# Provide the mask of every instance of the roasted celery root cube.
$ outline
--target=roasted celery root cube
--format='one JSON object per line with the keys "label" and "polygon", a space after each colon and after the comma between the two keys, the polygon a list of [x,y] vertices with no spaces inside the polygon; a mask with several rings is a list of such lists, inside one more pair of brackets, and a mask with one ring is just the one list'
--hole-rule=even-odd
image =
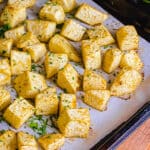
{"label": "roasted celery root cube", "polygon": [[91,68],[91,70],[100,68],[101,66],[101,53],[100,48],[98,44],[92,40],[83,40],[81,45],[82,53],[83,60],[84,66],[85,68],[90,70]]}
{"label": "roasted celery root cube", "polygon": [[20,38],[17,43],[17,47],[19,48],[23,48],[29,46],[39,43],[39,41],[35,35],[33,34],[31,33],[33,32],[28,32],[24,34],[23,34]]}
{"label": "roasted celery root cube", "polygon": [[61,94],[59,106],[59,114],[61,114],[64,110],[69,109],[75,109],[77,105],[76,96],[75,94],[68,94],[62,93],[64,94]]}
{"label": "roasted celery root cube", "polygon": [[12,48],[13,42],[13,40],[11,39],[0,39],[0,55],[3,56],[9,57],[10,56],[10,52]]}
{"label": "roasted celery root cube", "polygon": [[39,15],[41,19],[45,19],[47,20],[57,22],[55,23],[60,24],[64,22],[65,18],[65,14],[63,9],[62,6],[56,3],[50,1],[46,3],[41,9]]}
{"label": "roasted celery root cube", "polygon": [[76,6],[76,0],[51,0],[54,2],[62,6],[65,12],[69,12],[73,10]]}
{"label": "roasted celery root cube", "polygon": [[62,112],[59,117],[57,123],[59,129],[62,134],[66,137],[74,137],[87,138],[89,132],[90,124],[90,117],[89,110],[84,108],[80,108],[82,109],[67,109]]}
{"label": "roasted celery root cube", "polygon": [[69,93],[75,93],[78,89],[80,85],[79,80],[79,75],[76,70],[75,70],[71,64],[67,64],[63,69],[58,72],[57,81],[57,83],[58,85]]}
{"label": "roasted celery root cube", "polygon": [[26,30],[25,32],[25,27],[24,26],[21,26],[14,28],[5,32],[5,38],[8,39],[13,39],[14,44],[16,45],[16,44],[21,36],[24,34],[25,34]]}
{"label": "roasted celery root cube", "polygon": [[0,150],[16,150],[17,146],[16,133],[14,131],[8,130],[6,131],[2,134],[0,136],[0,142],[1,140],[0,145]]}
{"label": "roasted celery root cube", "polygon": [[143,66],[143,64],[138,54],[133,50],[127,52],[125,52],[122,57],[120,65],[121,68],[126,67],[130,67],[137,70],[141,70],[141,69]]}
{"label": "roasted celery root cube", "polygon": [[10,61],[11,65],[11,71],[12,75],[17,75],[21,74],[26,71],[30,71],[31,69],[31,56],[28,54],[30,53],[18,51],[14,50],[12,50],[11,53]]}
{"label": "roasted celery root cube", "polygon": [[6,6],[2,12],[0,16],[0,22],[3,24],[7,24],[11,27],[13,28],[14,27],[23,22],[26,18],[26,8],[20,7],[15,8],[15,7],[10,6]]}
{"label": "roasted celery root cube", "polygon": [[30,54],[33,61],[36,62],[38,61],[45,55],[46,51],[46,45],[43,43],[39,43],[29,46],[23,48],[23,50],[29,52],[29,54]]}
{"label": "roasted celery root cube", "polygon": [[35,110],[33,106],[26,100],[20,97],[21,98],[17,98],[5,111],[3,115],[4,119],[9,123],[15,128],[17,129],[21,127],[29,118],[30,117],[34,114],[34,110]]}
{"label": "roasted celery root cube", "polygon": [[61,35],[62,35],[67,38],[74,41],[81,41],[82,38],[86,30],[86,28],[82,26],[74,20],[73,19],[70,19],[66,20],[61,31]]}
{"label": "roasted celery root cube", "polygon": [[86,91],[85,94],[84,99],[83,101],[87,104],[96,109],[100,111],[102,111],[106,110],[108,101],[109,101],[110,97],[110,91],[108,90],[88,90],[90,91]]}
{"label": "roasted celery root cube", "polygon": [[63,135],[61,134],[57,134],[59,133],[55,134],[47,134],[39,138],[38,141],[41,146],[44,150],[55,150],[59,149],[64,145],[65,139]]}
{"label": "roasted celery root cube", "polygon": [[115,41],[111,34],[108,30],[104,25],[98,25],[93,28],[88,30],[87,33],[90,39],[91,39],[95,40],[98,44],[99,46],[103,46],[111,44],[115,42]]}
{"label": "roasted celery root cube", "polygon": [[115,48],[114,49],[110,49],[106,51],[103,57],[102,67],[105,72],[110,73],[114,71],[119,65],[122,57],[122,51],[118,50],[120,49]]}
{"label": "roasted celery root cube", "polygon": [[24,7],[26,8],[31,7],[35,4],[36,0],[8,0],[8,5],[19,8]]}
{"label": "roasted celery root cube", "polygon": [[50,51],[56,53],[63,53],[67,54],[69,59],[76,62],[80,62],[81,60],[79,56],[79,55],[75,49],[69,42],[69,41],[60,35],[58,34],[55,35],[55,36],[50,39],[49,46]]}
{"label": "roasted celery root cube", "polygon": [[125,96],[132,93],[133,92],[134,92],[141,82],[142,80],[142,76],[138,71],[131,68],[123,68],[120,72],[116,77],[112,84],[111,88],[110,86],[111,95],[114,96],[119,96],[117,97]]}
{"label": "roasted celery root cube", "polygon": [[57,97],[56,88],[49,88],[47,89],[42,92],[38,94],[37,95],[35,99],[35,105],[36,111],[36,115],[48,115],[57,114],[58,110],[58,102],[59,102]]}
{"label": "roasted celery root cube", "polygon": [[107,14],[104,13],[97,10],[89,5],[85,3],[81,5],[77,11],[75,15],[76,18],[90,25],[95,25],[103,22],[108,18]]}
{"label": "roasted celery root cube", "polygon": [[11,102],[11,98],[10,94],[4,87],[0,87],[0,111],[1,111],[7,107]]}
{"label": "roasted celery root cube", "polygon": [[35,98],[36,95],[41,91],[42,91],[47,88],[47,86],[44,76],[41,75],[37,73],[31,72],[25,72],[22,74],[17,76],[14,80],[14,86],[16,90],[20,97],[21,96],[25,98]]}
{"label": "roasted celery root cube", "polygon": [[105,79],[99,74],[98,74],[93,71],[89,70],[85,70],[84,72],[83,81],[83,89],[84,91],[91,90],[101,90],[106,89],[107,85],[107,83]]}
{"label": "roasted celery root cube", "polygon": [[116,33],[117,40],[119,48],[122,50],[137,50],[139,46],[139,39],[138,34],[134,26],[128,25],[126,26],[124,26],[118,29]]}
{"label": "roasted celery root cube", "polygon": [[0,62],[0,85],[3,85],[10,84],[11,80],[11,70],[8,59],[1,59]]}
{"label": "roasted celery root cube", "polygon": [[30,32],[31,32],[35,35],[36,35],[38,39],[42,42],[46,42],[52,37],[55,32],[56,28],[56,24],[57,23],[48,21],[40,20],[27,20],[26,22],[27,26],[27,30]]}
{"label": "roasted celery root cube", "polygon": [[36,140],[34,136],[24,132],[21,131],[17,133],[17,137],[18,147],[19,150],[38,150],[38,146]]}
{"label": "roasted celery root cube", "polygon": [[65,66],[68,62],[68,58],[67,54],[56,54],[49,52],[46,54],[45,62],[45,66],[47,77],[48,78],[50,78],[54,75],[60,70],[65,67]]}

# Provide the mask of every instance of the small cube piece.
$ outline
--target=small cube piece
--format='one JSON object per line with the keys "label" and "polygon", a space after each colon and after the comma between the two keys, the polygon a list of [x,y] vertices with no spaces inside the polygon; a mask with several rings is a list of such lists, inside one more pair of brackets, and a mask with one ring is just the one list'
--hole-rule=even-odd
{"label": "small cube piece", "polygon": [[30,71],[31,69],[31,56],[28,54],[30,53],[18,51],[14,50],[12,50],[11,53],[10,61],[11,65],[11,71],[12,75],[17,75],[21,74],[26,71]]}
{"label": "small cube piece", "polygon": [[87,104],[96,109],[100,111],[102,111],[106,110],[108,101],[109,101],[110,97],[110,91],[106,90],[88,90],[90,91],[86,91],[85,94],[84,99],[83,101]]}
{"label": "small cube piece", "polygon": [[63,9],[62,6],[56,3],[56,5],[54,2],[48,1],[41,9],[39,14],[41,19],[45,19],[47,20],[57,22],[55,23],[60,24],[64,22],[65,18],[65,14]]}
{"label": "small cube piece", "polygon": [[57,114],[58,110],[58,102],[59,102],[57,97],[56,88],[49,88],[47,89],[42,92],[38,94],[37,95],[35,99],[35,105],[36,111],[36,115],[50,115]]}
{"label": "small cube piece", "polygon": [[46,55],[45,62],[45,66],[46,70],[47,78],[50,78],[54,75],[60,70],[65,67],[65,66],[68,62],[68,56],[65,54],[56,54],[48,52]]}
{"label": "small cube piece", "polygon": [[31,54],[31,59],[35,62],[39,61],[45,54],[46,52],[46,45],[43,43],[39,43],[29,46],[23,48],[23,50],[29,52],[30,56]]}
{"label": "small cube piece", "polygon": [[8,39],[13,39],[14,44],[16,45],[19,39],[22,35],[26,33],[25,28],[24,26],[20,26],[16,28],[14,28],[5,32],[5,38]]}
{"label": "small cube piece", "polygon": [[89,70],[85,70],[84,72],[83,81],[83,89],[84,91],[91,90],[102,90],[106,89],[107,85],[107,83],[105,79],[99,74],[98,74],[93,71]]}
{"label": "small cube piece", "polygon": [[18,146],[18,150],[38,150],[38,146],[36,140],[34,136],[24,132],[21,131],[17,133],[17,138]]}
{"label": "small cube piece", "polygon": [[6,131],[4,131],[4,133],[0,135],[0,150],[16,150],[17,146],[16,133],[14,131],[8,130]]}
{"label": "small cube piece", "polygon": [[88,30],[87,33],[90,39],[91,39],[95,40],[98,44],[99,46],[103,46],[111,44],[115,42],[115,41],[111,34],[105,26],[101,24],[102,25],[98,25],[93,28]]}
{"label": "small cube piece", "polygon": [[46,42],[52,37],[55,32],[56,28],[56,24],[57,23],[48,21],[40,20],[28,20],[26,21],[27,25],[27,29],[28,31],[34,33],[32,34],[36,35],[38,39],[42,42]]}
{"label": "small cube piece", "polygon": [[119,67],[120,62],[122,57],[122,53],[119,49],[115,48],[114,49],[110,49],[106,51],[103,57],[103,60],[102,67],[105,72],[110,73],[114,71],[117,67]]}
{"label": "small cube piece", "polygon": [[137,50],[139,46],[139,39],[138,34],[134,26],[128,25],[126,26],[124,26],[118,29],[116,33],[117,40],[119,48],[122,50]]}
{"label": "small cube piece", "polygon": [[10,6],[6,6],[2,12],[0,18],[0,22],[3,24],[7,24],[12,28],[23,22],[26,18],[26,8],[20,7],[15,8],[15,7]]}
{"label": "small cube piece", "polygon": [[13,42],[13,40],[11,39],[0,39],[0,55],[3,56],[9,57],[10,56],[10,52],[12,48]]}
{"label": "small cube piece", "polygon": [[125,96],[129,94],[130,94],[136,90],[136,89],[140,84],[142,80],[142,76],[138,71],[131,68],[123,68],[118,75],[117,75],[110,88],[111,94],[113,96],[119,96],[117,97]]}
{"label": "small cube piece", "polygon": [[8,59],[1,59],[0,62],[0,85],[3,85],[10,84],[11,80],[11,70]]}
{"label": "small cube piece", "polygon": [[25,7],[26,8],[31,7],[35,4],[36,0],[8,0],[8,5],[19,8],[21,7]]}
{"label": "small cube piece", "polygon": [[75,109],[77,105],[76,96],[75,94],[68,94],[62,93],[64,94],[61,94],[59,106],[59,114],[61,114],[64,110],[69,109]]}
{"label": "small cube piece", "polygon": [[143,64],[138,54],[133,50],[130,51],[125,53],[124,53],[121,60],[120,66],[121,68],[126,67],[130,67],[137,70],[141,70],[141,69],[143,66]]}
{"label": "small cube piece", "polygon": [[26,33],[20,37],[20,38],[17,43],[17,47],[19,48],[23,48],[29,46],[39,43],[39,41],[35,35],[33,34],[31,33],[33,32],[28,32]]}
{"label": "small cube piece", "polygon": [[4,87],[0,87],[0,111],[1,111],[7,107],[11,102],[11,98],[10,94]]}
{"label": "small cube piece", "polygon": [[91,68],[91,70],[100,68],[101,66],[101,53],[100,48],[98,44],[92,40],[83,40],[82,43],[81,47],[82,51],[83,62],[85,67],[85,68],[90,70]]}
{"label": "small cube piece", "polygon": [[17,98],[6,110],[3,115],[5,120],[9,123],[15,128],[17,129],[21,127],[29,118],[30,117],[34,114],[34,110],[35,110],[33,106],[26,100],[20,97],[21,98]]}
{"label": "small cube piece", "polygon": [[97,10],[89,5],[85,3],[81,5],[77,11],[75,15],[76,18],[90,25],[95,25],[101,23],[102,23],[108,18],[107,14],[104,13]]}
{"label": "small cube piece", "polygon": [[44,150],[57,150],[61,148],[64,144],[65,140],[64,136],[62,134],[56,133],[58,134],[47,134],[39,138],[38,141],[41,146]]}
{"label": "small cube piece", "polygon": [[54,2],[62,6],[65,12],[69,12],[73,10],[76,6],[76,0],[51,0]]}
{"label": "small cube piece", "polygon": [[37,73],[31,72],[24,72],[24,73],[18,76],[14,79],[14,86],[16,90],[20,97],[21,96],[25,98],[35,98],[36,95],[41,91],[42,91],[47,88],[47,86],[44,76],[41,75]]}
{"label": "small cube piece", "polygon": [[58,34],[55,35],[55,36],[50,39],[49,46],[50,51],[56,53],[63,53],[67,54],[69,59],[76,62],[80,62],[81,60],[79,56],[79,55],[75,49],[69,42],[69,41],[60,35]]}
{"label": "small cube piece", "polygon": [[66,20],[64,24],[62,29],[61,34],[62,35],[67,38],[74,41],[80,41],[82,38],[86,30],[86,28],[82,26],[78,23],[75,21],[71,19],[67,19],[69,20]]}
{"label": "small cube piece", "polygon": [[88,109],[82,108],[80,109],[67,109],[62,112],[59,117],[57,123],[59,129],[62,134],[66,137],[74,137],[87,138],[89,132],[90,124],[90,114]]}
{"label": "small cube piece", "polygon": [[78,90],[79,86],[79,75],[76,70],[75,70],[71,64],[67,64],[63,69],[58,72],[57,80],[57,84],[62,88],[64,89],[69,93],[74,93]]}

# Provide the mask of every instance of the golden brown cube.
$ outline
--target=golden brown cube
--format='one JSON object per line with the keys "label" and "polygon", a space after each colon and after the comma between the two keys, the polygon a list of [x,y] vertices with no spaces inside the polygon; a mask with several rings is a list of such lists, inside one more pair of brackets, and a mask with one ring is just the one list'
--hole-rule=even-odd
{"label": "golden brown cube", "polygon": [[55,35],[55,36],[50,39],[49,46],[50,51],[56,53],[63,53],[67,54],[69,59],[76,62],[80,62],[81,60],[78,53],[75,49],[69,42],[69,41],[60,35],[58,34]]}
{"label": "golden brown cube", "polygon": [[138,54],[133,50],[129,51],[123,54],[123,56],[121,60],[120,66],[121,68],[126,67],[130,67],[137,70],[141,70],[141,69],[143,66],[143,64]]}
{"label": "golden brown cube", "polygon": [[43,43],[39,43],[29,46],[23,48],[23,50],[29,52],[30,56],[31,54],[31,59],[35,62],[39,61],[45,54],[46,52],[46,45]]}
{"label": "golden brown cube", "polygon": [[110,91],[106,90],[88,90],[90,91],[86,91],[85,94],[84,99],[83,101],[87,104],[96,109],[102,111],[106,110],[108,101],[109,101],[110,97]]}
{"label": "golden brown cube", "polygon": [[34,136],[24,132],[21,131],[17,133],[17,138],[18,146],[18,150],[38,150],[38,145]]}
{"label": "golden brown cube", "polygon": [[61,94],[59,106],[59,114],[61,114],[64,110],[69,109],[75,109],[77,105],[76,96],[75,94],[68,94],[62,93],[64,94]]}
{"label": "golden brown cube", "polygon": [[58,72],[57,80],[57,84],[62,88],[64,89],[69,93],[74,93],[78,90],[79,86],[79,75],[76,70],[75,70],[71,64],[67,64],[63,69]]}
{"label": "golden brown cube", "polygon": [[46,42],[52,37],[55,32],[56,28],[56,24],[57,23],[48,21],[40,20],[27,20],[26,22],[27,26],[27,30],[30,32],[31,32],[35,35],[36,35],[38,39],[42,42]]}
{"label": "golden brown cube", "polygon": [[120,72],[116,77],[112,84],[111,89],[110,87],[111,95],[114,96],[127,96],[125,95],[130,94],[136,90],[136,89],[140,84],[142,80],[142,76],[141,75],[138,71],[131,68],[123,68]]}
{"label": "golden brown cube", "polygon": [[82,38],[86,30],[86,28],[82,26],[74,20],[70,19],[68,20],[66,20],[61,31],[61,35],[62,35],[67,38],[74,41],[81,41]]}
{"label": "golden brown cube", "polygon": [[48,78],[50,78],[54,75],[60,70],[65,67],[65,66],[68,62],[68,56],[65,54],[56,54],[48,52],[46,55],[45,62],[45,66],[47,77]]}
{"label": "golden brown cube", "polygon": [[128,25],[126,26],[124,26],[118,29],[116,33],[117,40],[119,48],[122,50],[137,50],[139,46],[139,39],[138,34],[134,26]]}
{"label": "golden brown cube", "polygon": [[10,52],[12,48],[13,42],[13,40],[11,39],[0,39],[0,55],[3,56],[9,57],[10,56]]}
{"label": "golden brown cube", "polygon": [[43,19],[56,22],[58,24],[60,24],[64,22],[65,18],[65,14],[63,9],[62,6],[56,3],[49,1],[41,8],[39,15],[41,19]]}
{"label": "golden brown cube", "polygon": [[115,41],[111,34],[105,26],[101,24],[102,25],[98,25],[93,28],[88,30],[87,33],[90,39],[91,39],[95,40],[98,44],[99,46],[103,46],[111,44],[115,42]]}
{"label": "golden brown cube", "polygon": [[20,26],[15,28],[14,28],[5,32],[5,38],[8,39],[13,39],[14,44],[16,45],[20,37],[24,34],[25,34],[26,30],[25,32],[25,27],[24,26]]}
{"label": "golden brown cube", "polygon": [[34,110],[35,110],[33,106],[26,100],[20,97],[21,98],[17,98],[6,110],[3,115],[5,120],[9,123],[15,128],[16,128],[16,129],[21,127],[29,118],[30,117],[34,114]]}
{"label": "golden brown cube", "polygon": [[44,150],[56,150],[60,148],[64,145],[65,139],[63,135],[61,134],[57,134],[59,133],[55,134],[47,134],[39,138],[38,141],[41,146]]}
{"label": "golden brown cube", "polygon": [[6,6],[2,12],[0,16],[0,22],[3,24],[7,24],[11,27],[13,28],[14,27],[23,22],[26,18],[26,8],[20,7],[15,8],[15,7],[10,6]]}
{"label": "golden brown cube", "polygon": [[32,72],[28,72],[28,71],[22,74],[17,76],[14,80],[14,86],[19,96],[21,96],[25,98],[35,98],[36,95],[41,91],[45,90],[47,87],[46,81],[44,77],[44,76],[41,75],[37,73]]}
{"label": "golden brown cube", "polygon": [[16,150],[17,146],[16,133],[14,131],[8,130],[6,131],[2,134],[0,136],[0,150]]}
{"label": "golden brown cube", "polygon": [[6,108],[11,102],[11,98],[10,94],[4,87],[0,87],[0,111]]}
{"label": "golden brown cube", "polygon": [[36,115],[48,115],[57,114],[58,108],[58,104],[59,102],[57,97],[56,88],[49,88],[36,95],[35,101]]}
{"label": "golden brown cube", "polygon": [[31,56],[28,54],[30,53],[18,51],[14,50],[12,50],[11,53],[10,61],[11,65],[11,71],[12,75],[17,75],[21,74],[26,71],[30,71],[31,69]]}
{"label": "golden brown cube", "polygon": [[110,73],[114,71],[119,65],[122,57],[122,53],[119,49],[115,48],[114,49],[110,49],[106,51],[103,57],[103,60],[102,67],[105,72]]}
{"label": "golden brown cube", "polygon": [[99,11],[89,5],[85,3],[83,3],[79,8],[76,13],[75,16],[76,18],[90,25],[95,25],[103,22],[109,17],[104,13]]}
{"label": "golden brown cube", "polygon": [[26,8],[31,7],[35,4],[36,0],[8,0],[8,5],[18,8],[19,7],[25,7]]}
{"label": "golden brown cube", "polygon": [[106,89],[107,85],[107,83],[105,79],[99,74],[98,74],[93,71],[89,70],[85,70],[84,72],[83,81],[83,89],[84,91],[91,90],[101,90]]}
{"label": "golden brown cube", "polygon": [[0,62],[0,85],[3,85],[10,84],[11,80],[11,70],[8,59],[1,59]]}
{"label": "golden brown cube", "polygon": [[79,108],[81,109],[67,109],[62,112],[59,117],[57,123],[59,129],[62,134],[66,137],[74,137],[87,138],[87,137],[89,133],[90,123],[90,115],[89,110],[84,108]]}
{"label": "golden brown cube", "polygon": [[39,43],[39,41],[35,35],[30,32],[28,32],[26,33],[20,37],[20,38],[17,43],[17,47],[19,48],[23,48],[29,46]]}
{"label": "golden brown cube", "polygon": [[101,53],[100,48],[98,44],[92,40],[83,40],[82,43],[81,47],[82,51],[82,55],[83,61],[85,68],[86,69],[90,69],[88,70],[92,69],[91,70],[100,68],[101,66]]}
{"label": "golden brown cube", "polygon": [[73,10],[76,6],[76,0],[51,0],[54,2],[62,6],[65,12],[69,12]]}

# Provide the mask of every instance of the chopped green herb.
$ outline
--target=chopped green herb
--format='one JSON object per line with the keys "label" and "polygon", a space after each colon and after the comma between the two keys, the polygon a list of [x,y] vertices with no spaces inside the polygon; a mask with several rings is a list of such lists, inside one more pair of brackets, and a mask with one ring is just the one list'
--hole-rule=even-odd
{"label": "chopped green herb", "polygon": [[102,47],[105,49],[108,48],[108,45],[106,45]]}
{"label": "chopped green herb", "polygon": [[3,120],[4,122],[4,120],[3,116],[0,116],[0,124]]}
{"label": "chopped green herb", "polygon": [[73,80],[76,78],[72,77],[72,81]]}
{"label": "chopped green herb", "polygon": [[6,24],[7,25],[4,25],[0,27],[0,37],[3,38],[4,37],[4,33],[11,28],[10,25]]}
{"label": "chopped green herb", "polygon": [[143,0],[143,2],[150,4],[150,0]]}
{"label": "chopped green herb", "polygon": [[2,52],[3,56],[6,52],[6,50],[2,50],[1,54]]}
{"label": "chopped green herb", "polygon": [[33,63],[31,67],[32,71],[36,71],[36,65],[34,64]]}

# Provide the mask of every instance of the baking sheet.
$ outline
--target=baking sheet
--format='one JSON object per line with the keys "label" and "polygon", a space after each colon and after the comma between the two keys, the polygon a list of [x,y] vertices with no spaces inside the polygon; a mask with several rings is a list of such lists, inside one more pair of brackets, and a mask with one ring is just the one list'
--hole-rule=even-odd
{"label": "baking sheet", "polygon": [[[66,139],[65,145],[60,149],[63,150],[88,150],[107,134],[119,125],[126,120],[134,113],[145,103],[149,100],[150,96],[150,60],[149,62],[150,56],[150,44],[142,38],[140,38],[140,44],[139,53],[144,63],[143,74],[144,79],[142,84],[141,85],[131,97],[127,101],[119,98],[113,97],[111,97],[110,102],[109,102],[107,111],[101,112],[100,112],[89,107],[85,104],[82,103],[82,92],[78,92],[77,94],[78,98],[78,107],[84,107],[89,108],[91,116],[91,125],[89,137],[86,139]],[[109,15],[109,19],[104,24],[108,27],[112,34],[114,34],[117,28],[118,29],[123,24],[118,21],[113,16]],[[30,19],[34,19],[42,4],[48,0],[37,0],[37,3],[35,7],[29,10],[28,11],[28,18]],[[106,12],[102,8],[92,1],[90,0],[78,0],[78,3],[86,2],[95,7],[99,10]],[[23,127],[17,131],[21,130],[26,131],[38,137],[38,134],[34,133],[32,129],[28,128],[27,122]],[[2,121],[0,124],[0,130],[5,130],[9,129],[16,130],[12,128],[8,125],[8,124]],[[49,124],[47,127],[47,133],[56,132],[58,131],[51,127],[51,124],[50,117],[46,117],[49,119]],[[72,63],[77,70],[80,74],[83,74],[83,68],[79,65],[75,63]],[[15,99],[16,95],[15,90],[10,86],[9,85],[8,89],[11,93],[12,97],[12,99]],[[55,86],[55,84],[49,80],[47,82],[49,86]],[[78,44],[73,43],[77,48],[78,50],[80,45],[80,44],[76,43]],[[39,64],[39,71],[42,71],[41,70],[42,64],[41,66],[42,60]],[[109,76],[104,73],[103,74],[107,80]],[[62,92],[58,87],[58,94]],[[103,51],[104,51],[110,47],[108,47],[103,49]],[[101,69],[97,72],[101,73]]]}

